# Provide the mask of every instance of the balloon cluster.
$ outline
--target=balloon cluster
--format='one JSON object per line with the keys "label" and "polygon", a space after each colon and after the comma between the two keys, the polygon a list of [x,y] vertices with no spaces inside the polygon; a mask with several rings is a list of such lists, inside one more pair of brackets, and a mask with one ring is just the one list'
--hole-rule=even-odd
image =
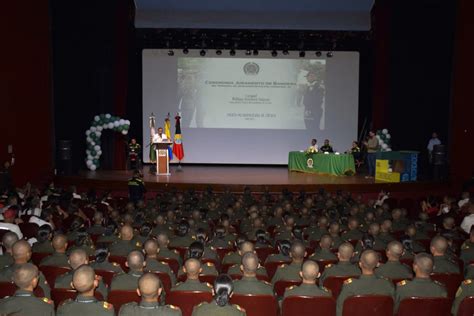
{"label": "balloon cluster", "polygon": [[86,158],[85,160],[87,168],[93,171],[99,167],[99,160],[102,153],[100,144],[102,131],[106,129],[110,129],[117,132],[121,132],[123,135],[127,135],[130,127],[130,121],[114,116],[110,114],[101,114],[95,116],[90,128],[85,132],[86,138],[87,147],[86,152]]}
{"label": "balloon cluster", "polygon": [[388,132],[388,129],[381,129],[383,130],[379,130],[376,132],[376,136],[379,142],[381,150],[385,152],[392,151],[390,144],[391,136]]}

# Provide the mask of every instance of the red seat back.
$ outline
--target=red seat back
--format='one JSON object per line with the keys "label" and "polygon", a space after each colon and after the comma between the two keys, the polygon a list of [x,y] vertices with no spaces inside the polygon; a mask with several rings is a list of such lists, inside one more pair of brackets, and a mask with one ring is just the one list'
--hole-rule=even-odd
{"label": "red seat back", "polygon": [[462,282],[464,278],[463,279],[463,275],[459,274],[441,273],[433,273],[430,278],[441,283],[445,286],[448,293],[448,297],[452,300],[454,300],[457,290]]}
{"label": "red seat back", "polygon": [[61,275],[70,271],[70,268],[63,267],[47,266],[40,266],[39,268],[40,270],[44,275],[47,281],[50,285],[52,287],[54,287],[55,281],[57,277]]}
{"label": "red seat back", "polygon": [[217,269],[219,270],[220,265],[220,261],[214,260],[216,259],[207,258],[203,258],[202,257],[201,262],[203,265],[207,263],[212,263],[216,268]]}
{"label": "red seat back", "polygon": [[324,282],[323,286],[330,290],[334,298],[338,297],[341,291],[342,287],[344,281],[350,278],[359,278],[356,276],[330,276],[325,279]]}
{"label": "red seat back", "polygon": [[129,270],[125,263],[126,263],[127,259],[126,257],[120,256],[111,256],[113,255],[109,256],[109,262],[114,262],[120,264],[121,268],[125,271],[127,271]]}
{"label": "red seat back", "polygon": [[316,310],[318,316],[336,316],[336,302],[334,298],[330,297],[320,297],[298,296],[291,296],[284,299],[282,305],[282,316],[292,316],[296,315],[301,316],[310,316],[315,315]]}
{"label": "red seat back", "polygon": [[264,247],[260,248],[256,248],[255,250],[260,261],[261,262],[265,262],[265,261],[270,254],[277,254],[278,252],[277,250],[271,247]]}
{"label": "red seat back", "polygon": [[175,249],[180,255],[182,259],[184,259],[187,251],[188,249],[188,247],[170,247],[170,249]]}
{"label": "red seat back", "polygon": [[163,258],[159,257],[158,260],[164,262],[168,264],[170,268],[173,272],[173,273],[177,274],[179,269],[179,263],[176,259],[172,258]]}
{"label": "red seat back", "polygon": [[234,248],[230,247],[228,248],[216,248],[215,250],[217,254],[221,261],[221,263],[223,259],[226,254],[234,250],[232,249]]}
{"label": "red seat back", "polygon": [[318,260],[316,261],[319,267],[320,272],[321,274],[323,273],[326,266],[326,265],[331,264],[335,264],[339,261],[337,260]]}
{"label": "red seat back", "polygon": [[400,303],[397,316],[414,316],[412,315],[421,316],[445,316],[450,315],[450,299],[446,298],[433,298],[413,297],[403,299]]}
{"label": "red seat back", "polygon": [[31,258],[32,262],[37,266],[39,266],[40,262],[46,257],[52,254],[50,253],[32,253]]}
{"label": "red seat back", "polygon": [[301,284],[301,281],[295,281],[283,280],[279,280],[281,281],[277,281],[274,285],[274,290],[278,298],[283,296],[285,291],[288,287]]}
{"label": "red seat back", "polygon": [[194,306],[198,305],[202,302],[211,302],[213,298],[211,292],[187,291],[171,291],[169,295],[168,295],[166,299],[166,303],[169,304],[174,305],[180,308],[183,316],[191,316]]}
{"label": "red seat back", "polygon": [[[68,299],[75,299],[77,295],[77,291],[73,289],[53,289],[55,288],[51,289],[51,299],[54,301],[56,310],[61,303],[62,302]],[[94,295],[98,300],[103,300],[103,295],[96,291]]]}
{"label": "red seat back", "polygon": [[274,262],[265,262],[264,266],[270,279],[272,279],[278,267],[284,264],[287,264],[291,261],[276,261]]}
{"label": "red seat back", "polygon": [[221,272],[223,273],[227,273],[227,271],[228,271],[230,267],[234,265],[234,263],[225,263],[221,265]]}
{"label": "red seat back", "polygon": [[110,287],[111,282],[116,273],[113,271],[111,271],[98,269],[94,272],[99,276],[101,276],[104,281],[105,284]]}
{"label": "red seat back", "polygon": [[394,306],[393,298],[389,296],[377,295],[357,295],[345,299],[343,307],[343,316],[369,316],[388,315],[392,315]]}
{"label": "red seat back", "polygon": [[163,272],[153,272],[160,280],[162,284],[164,290],[167,295],[169,294],[172,285],[171,283],[171,279],[169,275],[167,273]]}
{"label": "red seat back", "polygon": [[11,296],[15,293],[16,289],[16,285],[14,283],[10,282],[0,282],[0,298],[3,298],[7,296]]}
{"label": "red seat back", "polygon": [[109,292],[108,301],[110,303],[113,305],[116,312],[117,314],[119,311],[121,306],[127,303],[132,302],[140,302],[141,300],[140,296],[138,296],[137,292],[133,290],[113,290]]}
{"label": "red seat back", "polygon": [[462,301],[459,306],[458,312],[456,316],[470,316],[474,315],[474,296],[469,296],[471,297],[465,297]]}
{"label": "red seat back", "polygon": [[231,304],[236,304],[245,309],[247,316],[278,316],[278,305],[275,296],[265,295],[237,294],[235,292],[231,298]]}

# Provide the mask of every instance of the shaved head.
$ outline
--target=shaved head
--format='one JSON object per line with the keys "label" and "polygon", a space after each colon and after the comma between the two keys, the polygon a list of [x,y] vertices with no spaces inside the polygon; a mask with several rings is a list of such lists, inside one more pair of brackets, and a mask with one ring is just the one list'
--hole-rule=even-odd
{"label": "shaved head", "polygon": [[432,239],[430,246],[432,254],[435,255],[435,253],[442,255],[444,255],[448,247],[448,243],[447,239],[441,236],[437,236]]}
{"label": "shaved head", "polygon": [[259,264],[258,256],[256,254],[252,252],[247,252],[242,258],[242,269],[244,273],[249,274],[256,274]]}
{"label": "shaved head", "polygon": [[184,266],[186,274],[188,279],[198,279],[198,277],[201,272],[201,264],[199,260],[192,258],[191,258],[186,261]]}
{"label": "shaved head", "polygon": [[30,263],[25,263],[18,266],[14,271],[13,280],[16,286],[20,289],[26,289],[31,286],[34,288],[37,284],[39,272],[37,267]]}
{"label": "shaved head", "polygon": [[148,256],[152,256],[157,254],[159,249],[159,246],[157,241],[153,239],[150,239],[146,241],[144,245],[144,249],[147,255]]}
{"label": "shaved head", "polygon": [[169,238],[167,234],[162,232],[163,233],[159,233],[157,237],[158,245],[159,243],[160,248],[163,247],[167,247],[167,246],[169,242]]}
{"label": "shaved head", "polygon": [[133,237],[133,228],[129,225],[123,225],[120,231],[122,241],[123,240],[131,240]]}
{"label": "shaved head", "polygon": [[127,257],[127,264],[130,269],[135,271],[139,271],[143,270],[144,264],[144,257],[142,252],[136,250],[129,253]]}
{"label": "shaved head", "polygon": [[161,287],[161,283],[160,280],[155,274],[151,273],[146,273],[140,277],[138,283],[138,287],[140,294],[143,298],[153,299],[157,299],[159,296]]}
{"label": "shaved head", "polygon": [[339,259],[339,260],[344,261],[349,261],[352,257],[354,252],[354,248],[352,244],[347,242],[345,242],[340,245],[338,249]]}
{"label": "shaved head", "polygon": [[64,235],[60,234],[55,236],[54,237],[52,241],[52,245],[56,252],[57,251],[65,251],[63,250],[67,249],[67,242],[68,244],[67,237]]}
{"label": "shaved head", "polygon": [[86,265],[80,265],[74,272],[73,276],[73,280],[72,282],[75,289],[80,293],[88,292],[96,287],[95,281],[96,277],[94,270],[90,266]]}
{"label": "shaved head", "polygon": [[387,251],[390,255],[394,257],[394,259],[398,259],[403,255],[404,249],[402,243],[401,243],[398,241],[391,241],[387,246]]}
{"label": "shaved head", "polygon": [[379,257],[378,253],[372,250],[365,250],[362,254],[360,258],[360,263],[361,269],[365,270],[372,271],[376,268],[378,263],[379,263]]}
{"label": "shaved head", "polygon": [[299,241],[294,241],[291,246],[290,253],[291,256],[294,261],[302,261],[304,258],[306,254],[306,249],[303,243]]}
{"label": "shaved head", "polygon": [[239,247],[239,251],[241,255],[242,255],[248,252],[253,252],[254,250],[254,245],[253,243],[249,241],[244,241],[246,242],[241,243]]}
{"label": "shaved head", "polygon": [[15,261],[15,263],[20,264],[25,263],[29,261],[31,257],[31,247],[29,243],[27,241],[23,240],[18,240],[20,241],[15,242],[12,248],[12,255]]}
{"label": "shaved head", "polygon": [[432,256],[426,253],[420,253],[416,255],[415,256],[413,265],[414,269],[414,270],[418,278],[421,275],[429,276],[432,273],[434,264]]}
{"label": "shaved head", "polygon": [[2,244],[6,249],[7,251],[11,251],[13,246],[19,239],[17,234],[13,232],[8,232],[4,234],[2,240]]}
{"label": "shaved head", "polygon": [[302,271],[301,275],[303,279],[304,282],[313,283],[315,283],[316,280],[319,276],[319,267],[317,263],[311,260],[306,260],[308,261],[305,261],[302,267]]}
{"label": "shaved head", "polygon": [[82,249],[78,248],[79,249],[74,249],[69,255],[69,263],[72,269],[74,270],[83,265],[88,264],[88,256],[86,252]]}
{"label": "shaved head", "polygon": [[324,249],[330,249],[332,245],[333,241],[332,237],[330,235],[326,234],[322,236],[320,242],[320,247]]}

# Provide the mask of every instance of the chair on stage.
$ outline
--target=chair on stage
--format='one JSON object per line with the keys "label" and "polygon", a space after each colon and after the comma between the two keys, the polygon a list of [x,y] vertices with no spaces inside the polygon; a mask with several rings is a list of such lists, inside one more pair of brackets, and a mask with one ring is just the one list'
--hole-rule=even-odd
{"label": "chair on stage", "polygon": [[291,262],[289,261],[276,261],[274,262],[266,262],[264,265],[265,268],[270,279],[273,278],[274,274],[275,274],[278,267],[284,264],[288,264]]}
{"label": "chair on stage", "polygon": [[343,316],[369,316],[388,315],[392,315],[394,307],[394,303],[392,297],[388,296],[378,295],[358,295],[356,296],[349,297],[344,301],[343,310]]}
{"label": "chair on stage", "polygon": [[434,273],[430,275],[431,279],[437,281],[441,283],[445,286],[448,293],[448,297],[452,300],[454,300],[457,291],[459,287],[464,279],[463,275],[459,274],[445,273]]}
{"label": "chair on stage", "polygon": [[57,277],[70,271],[72,269],[64,267],[48,266],[43,265],[39,267],[39,269],[44,275],[47,281],[51,287],[54,287],[55,281]]}
{"label": "chair on stage", "polygon": [[202,302],[211,302],[213,298],[211,292],[189,291],[171,291],[169,295],[168,295],[166,299],[166,303],[169,304],[174,305],[180,308],[183,316],[191,316],[194,306],[198,305]]}
{"label": "chair on stage", "polygon": [[323,286],[330,290],[333,296],[333,297],[337,299],[342,289],[342,284],[343,286],[344,281],[350,278],[358,278],[358,276],[328,276],[324,281],[324,282]]}
{"label": "chair on stage", "polygon": [[316,310],[318,316],[336,316],[336,300],[332,297],[320,297],[298,296],[285,297],[282,303],[282,307],[281,316],[292,316],[296,315],[301,316],[310,316],[315,315]]}
{"label": "chair on stage", "polygon": [[457,315],[453,315],[456,316],[470,316],[474,315],[474,296],[472,296],[464,298],[460,304]]}
{"label": "chair on stage", "polygon": [[409,297],[411,298],[406,298],[401,301],[398,310],[397,316],[414,316],[412,315],[421,316],[445,316],[450,315],[450,311],[451,303],[450,299],[446,298],[435,298],[413,297]]}
{"label": "chair on stage", "polygon": [[301,284],[303,282],[300,280],[296,281],[284,280],[279,280],[281,281],[277,281],[274,285],[274,291],[277,295],[277,297],[283,297],[284,293],[286,289],[292,286],[296,286]]}
{"label": "chair on stage", "polygon": [[140,296],[137,294],[136,290],[113,290],[109,292],[108,298],[108,302],[112,304],[113,305],[116,312],[117,314],[119,311],[121,306],[127,303],[131,302],[135,302],[139,303],[141,300]]}
{"label": "chair on stage", "polygon": [[277,301],[275,297],[271,295],[264,295],[242,294],[236,294],[235,292],[231,298],[231,304],[236,304],[243,308],[246,312],[246,316],[278,316],[278,305]]}

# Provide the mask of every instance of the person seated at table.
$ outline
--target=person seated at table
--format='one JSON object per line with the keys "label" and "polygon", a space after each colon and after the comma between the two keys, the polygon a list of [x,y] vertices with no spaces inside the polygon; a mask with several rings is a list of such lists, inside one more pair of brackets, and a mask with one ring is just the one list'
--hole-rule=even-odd
{"label": "person seated at table", "polygon": [[318,146],[317,143],[317,139],[312,139],[311,142],[311,144],[306,151],[306,152],[311,153],[315,153],[319,152]]}
{"label": "person seated at table", "polygon": [[330,144],[329,140],[327,139],[326,139],[323,146],[321,146],[320,151],[326,153],[326,152],[330,153],[334,153],[333,148]]}

